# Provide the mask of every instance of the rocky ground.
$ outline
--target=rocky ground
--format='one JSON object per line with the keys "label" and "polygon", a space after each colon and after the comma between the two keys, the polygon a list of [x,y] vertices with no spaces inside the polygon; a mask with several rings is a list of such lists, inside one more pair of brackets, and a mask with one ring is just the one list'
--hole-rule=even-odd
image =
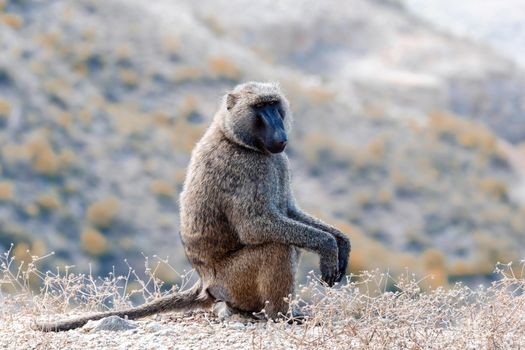
{"label": "rocky ground", "polygon": [[[330,341],[330,337],[321,326],[310,327],[306,329],[297,325],[277,324],[240,318],[236,320],[220,321],[212,315],[203,313],[184,315],[160,316],[155,319],[136,321],[129,321],[121,319],[113,320],[104,319],[87,325],[80,329],[57,333],[43,333],[35,331],[28,331],[28,325],[32,320],[16,319],[13,324],[0,323],[2,339],[0,345],[5,349],[34,349],[38,348],[53,349],[205,349],[251,349],[272,348],[276,349],[305,348],[323,343],[322,348],[350,348],[360,343],[356,340],[352,346],[352,341],[345,346],[334,341]],[[310,338],[302,343],[301,338]]]}
{"label": "rocky ground", "polygon": [[[209,314],[197,313],[187,315],[160,316],[155,319],[136,321],[106,319],[88,324],[81,329],[57,333],[43,333],[35,331],[27,331],[27,327],[31,320],[14,320],[13,324],[2,323],[2,340],[0,344],[5,349],[32,349],[36,348],[55,349],[156,349],[238,349],[275,347],[280,348],[292,348],[292,342],[287,342],[285,338],[272,340],[263,338],[270,329],[287,332],[294,328],[295,336],[300,336],[302,330],[296,326],[277,326],[263,322],[251,321],[243,319],[222,322]],[[13,333],[20,336],[12,337]]]}

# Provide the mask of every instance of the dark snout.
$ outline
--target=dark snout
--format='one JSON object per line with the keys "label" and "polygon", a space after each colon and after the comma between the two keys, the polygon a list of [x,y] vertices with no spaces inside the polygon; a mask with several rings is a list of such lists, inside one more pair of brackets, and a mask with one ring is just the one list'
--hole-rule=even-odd
{"label": "dark snout", "polygon": [[282,118],[279,112],[276,108],[268,107],[260,112],[260,117],[263,121],[264,126],[261,137],[263,141],[264,147],[268,152],[273,153],[278,153],[283,152],[287,144],[288,139],[287,135]]}
{"label": "dark snout", "polygon": [[284,131],[276,132],[277,135],[274,136],[273,140],[268,143],[270,143],[267,148],[271,153],[278,153],[283,152],[285,148],[287,143],[287,137],[285,132]]}

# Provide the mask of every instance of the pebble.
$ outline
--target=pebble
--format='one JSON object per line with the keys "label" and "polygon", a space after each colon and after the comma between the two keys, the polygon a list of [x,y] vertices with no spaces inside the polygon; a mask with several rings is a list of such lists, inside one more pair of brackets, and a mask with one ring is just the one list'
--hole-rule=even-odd
{"label": "pebble", "polygon": [[170,336],[174,334],[173,330],[169,329],[163,329],[156,333],[156,335],[161,336]]}
{"label": "pebble", "polygon": [[159,332],[162,328],[162,326],[157,322],[152,322],[148,324],[147,324],[145,328],[146,331],[152,333]]}
{"label": "pebble", "polygon": [[241,330],[245,328],[245,325],[243,323],[239,322],[229,323],[229,328],[237,330]]}
{"label": "pebble", "polygon": [[138,327],[136,323],[132,321],[121,318],[117,316],[111,316],[95,321],[90,321],[81,329],[89,332],[108,331],[125,331],[137,328]]}

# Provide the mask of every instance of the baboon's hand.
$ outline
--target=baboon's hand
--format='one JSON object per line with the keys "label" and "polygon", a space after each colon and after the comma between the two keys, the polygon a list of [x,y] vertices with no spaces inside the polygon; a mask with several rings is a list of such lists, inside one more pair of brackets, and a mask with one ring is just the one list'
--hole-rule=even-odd
{"label": "baboon's hand", "polygon": [[351,249],[350,241],[347,238],[338,240],[338,276],[335,281],[336,282],[340,282],[346,274],[346,272],[348,265],[349,254]]}
{"label": "baboon's hand", "polygon": [[335,259],[331,256],[327,257],[325,256],[321,256],[320,261],[320,268],[322,280],[326,283],[331,287],[333,286],[335,282],[338,277],[339,272],[337,258]]}

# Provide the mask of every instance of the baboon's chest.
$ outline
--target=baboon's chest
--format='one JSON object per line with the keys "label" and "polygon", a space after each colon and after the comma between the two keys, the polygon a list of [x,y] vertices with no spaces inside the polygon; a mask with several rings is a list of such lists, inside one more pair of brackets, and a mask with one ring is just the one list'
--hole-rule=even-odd
{"label": "baboon's chest", "polygon": [[288,179],[287,171],[283,164],[279,162],[272,162],[269,166],[268,173],[269,181],[267,181],[268,187],[267,191],[271,194],[272,201],[275,206],[284,210],[286,208],[287,196],[287,177]]}

